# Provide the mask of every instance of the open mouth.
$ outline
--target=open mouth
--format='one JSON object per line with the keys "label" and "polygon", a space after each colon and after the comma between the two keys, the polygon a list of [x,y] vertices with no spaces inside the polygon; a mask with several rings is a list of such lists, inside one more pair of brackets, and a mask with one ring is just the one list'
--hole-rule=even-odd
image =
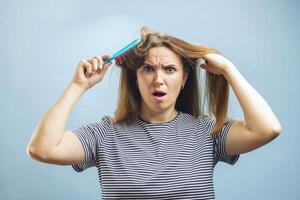
{"label": "open mouth", "polygon": [[162,97],[166,95],[166,93],[162,92],[153,92],[155,93],[151,94],[157,97]]}
{"label": "open mouth", "polygon": [[161,102],[165,100],[166,93],[162,92],[156,92],[152,93],[153,96],[156,101]]}

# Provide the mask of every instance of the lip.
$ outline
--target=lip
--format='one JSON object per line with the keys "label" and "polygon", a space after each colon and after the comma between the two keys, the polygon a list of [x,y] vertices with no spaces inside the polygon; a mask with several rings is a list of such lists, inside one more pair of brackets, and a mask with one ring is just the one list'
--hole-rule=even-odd
{"label": "lip", "polygon": [[151,93],[154,94],[155,92],[164,93],[166,94],[167,93],[161,90],[155,90]]}
{"label": "lip", "polygon": [[165,99],[167,95],[166,94],[163,96],[158,96],[152,95],[155,100],[159,102],[165,101],[163,100]]}

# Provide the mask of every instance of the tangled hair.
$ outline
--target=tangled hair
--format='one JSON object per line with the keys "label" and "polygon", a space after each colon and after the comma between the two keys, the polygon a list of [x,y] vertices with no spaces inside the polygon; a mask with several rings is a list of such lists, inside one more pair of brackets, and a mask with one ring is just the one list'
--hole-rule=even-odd
{"label": "tangled hair", "polygon": [[[184,89],[179,94],[177,98],[175,108],[179,111],[191,114],[196,117],[198,117],[203,114],[204,106],[201,106],[201,101],[199,85],[199,68],[196,64],[198,58],[208,53],[215,53],[220,54],[218,50],[208,46],[204,46],[194,45],[165,33],[161,33],[151,30],[146,27],[141,27],[141,42],[127,53],[126,61],[119,65],[121,68],[118,104],[115,112],[114,121],[117,122],[131,121],[137,118],[139,114],[141,106],[141,96],[138,88],[136,84],[137,77],[136,75],[137,69],[143,65],[146,56],[150,48],[163,46],[171,49],[180,57],[183,63],[184,69],[188,74]],[[216,123],[212,133],[215,134],[219,132],[227,119],[228,102],[229,94],[229,84],[223,75],[217,75],[206,71],[205,80],[205,91],[203,99],[208,105],[208,115],[213,115],[216,119]]]}

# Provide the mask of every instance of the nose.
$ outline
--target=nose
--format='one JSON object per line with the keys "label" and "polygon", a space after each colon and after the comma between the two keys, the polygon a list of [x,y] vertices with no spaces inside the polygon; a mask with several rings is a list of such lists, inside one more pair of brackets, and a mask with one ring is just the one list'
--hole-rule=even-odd
{"label": "nose", "polygon": [[163,74],[159,71],[161,70],[156,70],[154,77],[154,86],[156,87],[162,85],[163,85]]}

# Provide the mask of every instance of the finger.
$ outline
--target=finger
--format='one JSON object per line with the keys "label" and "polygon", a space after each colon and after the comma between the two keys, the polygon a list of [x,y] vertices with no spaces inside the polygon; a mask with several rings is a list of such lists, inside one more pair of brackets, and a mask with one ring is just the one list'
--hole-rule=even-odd
{"label": "finger", "polygon": [[79,64],[78,64],[80,68],[84,68],[85,65],[84,60],[80,60]]}
{"label": "finger", "polygon": [[206,70],[208,69],[208,65],[202,64],[201,67]]}
{"label": "finger", "polygon": [[94,59],[96,59],[99,63],[102,58],[99,56],[95,56]]}
{"label": "finger", "polygon": [[95,73],[97,71],[98,67],[98,63],[97,59],[94,58],[92,61],[93,68],[91,69],[93,69],[93,73]]}
{"label": "finger", "polygon": [[198,58],[195,63],[196,68],[197,67],[201,67],[206,64],[206,61],[202,58]]}
{"label": "finger", "polygon": [[209,54],[206,54],[200,57],[201,58],[206,61],[210,60],[209,59]]}
{"label": "finger", "polygon": [[102,64],[100,64],[104,62],[103,61],[101,57],[100,56],[96,56],[93,58],[97,60],[97,71],[102,68]]}
{"label": "finger", "polygon": [[85,73],[87,71],[86,60],[81,60],[79,63],[80,68],[84,68],[83,69]]}
{"label": "finger", "polygon": [[99,75],[101,76],[105,76],[104,75],[109,67],[110,65],[111,67],[112,62],[110,62],[104,65],[102,70],[101,70]]}
{"label": "finger", "polygon": [[99,67],[97,71],[99,73],[100,73],[104,66],[103,63],[104,63],[103,60],[106,60],[111,56],[107,55],[103,55],[102,58],[98,56],[97,57],[98,61],[99,59],[99,64],[98,62]]}
{"label": "finger", "polygon": [[85,74],[85,70],[86,71],[84,62],[81,60],[78,65],[77,70],[79,74],[79,75],[84,74]]}
{"label": "finger", "polygon": [[202,58],[198,58],[197,60],[197,64],[201,65],[200,66],[204,64],[206,64],[206,60]]}
{"label": "finger", "polygon": [[95,57],[87,60],[92,66],[92,73],[93,73],[97,70],[98,64],[97,60]]}
{"label": "finger", "polygon": [[85,67],[86,73],[88,76],[92,73],[92,64],[87,61],[88,60],[84,60],[82,61],[84,65],[83,64],[84,69]]}
{"label": "finger", "polygon": [[102,71],[103,65],[103,59],[99,56],[97,56],[93,58],[97,59],[98,63],[97,64],[97,71],[98,73],[101,69]]}

